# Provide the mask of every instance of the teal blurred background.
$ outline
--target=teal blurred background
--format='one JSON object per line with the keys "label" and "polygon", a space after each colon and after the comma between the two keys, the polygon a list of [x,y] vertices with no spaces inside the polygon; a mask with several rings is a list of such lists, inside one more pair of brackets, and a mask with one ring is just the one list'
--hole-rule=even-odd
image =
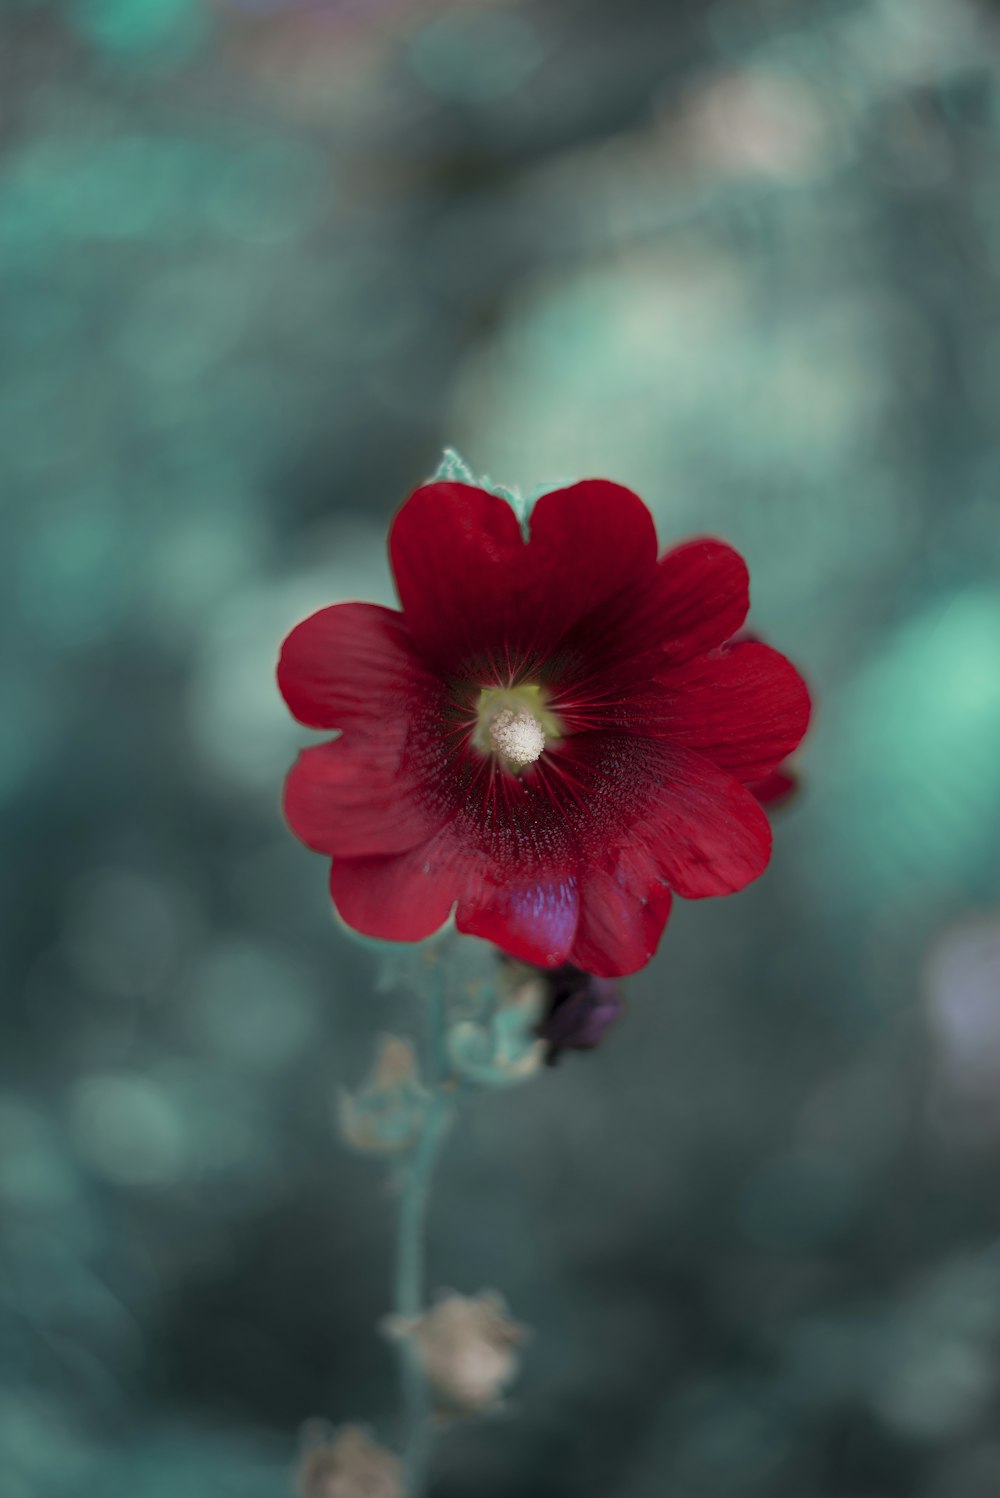
{"label": "teal blurred background", "polygon": [[453,443],[476,469],[523,487],[594,473],[633,485],[653,508],[663,541],[717,532],[746,553],[754,583],[753,625],[803,663],[819,703],[799,800],[778,821],[772,870],[739,898],[677,908],[657,961],[628,985],[629,1014],[603,1050],[470,1108],[448,1151],[432,1218],[431,1281],[469,1293],[494,1284],[535,1331],[510,1414],[443,1438],[435,1498],[993,1498],[1000,1489],[1000,377],[1000,10],[964,0],[523,0],[5,0],[0,27],[0,495],[3,504],[0,771],[5,922],[0,1070],[0,1492],[3,1498],[267,1498],[288,1493],[298,1425],[310,1415],[367,1420],[394,1439],[395,1370],[374,1326],[387,1307],[392,1204],[378,1172],[333,1139],[331,1097],[368,1070],[375,1030],[414,1028],[406,994],[375,992],[376,960],[331,923],[323,864],[293,842],[278,816],[279,783],[300,741],[271,676],[279,638],[305,612],[340,598],[393,599],[383,540],[392,510]]}

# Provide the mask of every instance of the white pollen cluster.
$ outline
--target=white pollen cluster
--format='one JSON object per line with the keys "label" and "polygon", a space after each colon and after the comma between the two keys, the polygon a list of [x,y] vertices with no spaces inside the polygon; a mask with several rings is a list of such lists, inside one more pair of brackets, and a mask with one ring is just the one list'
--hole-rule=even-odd
{"label": "white pollen cluster", "polygon": [[541,725],[532,713],[526,710],[516,711],[505,707],[490,724],[489,732],[492,743],[497,752],[512,766],[521,767],[536,761],[540,756],[545,746],[545,735]]}

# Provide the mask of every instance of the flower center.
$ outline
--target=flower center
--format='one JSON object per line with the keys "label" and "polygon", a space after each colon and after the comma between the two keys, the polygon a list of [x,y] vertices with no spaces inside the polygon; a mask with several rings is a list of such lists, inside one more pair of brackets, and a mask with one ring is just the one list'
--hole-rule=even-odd
{"label": "flower center", "polygon": [[504,708],[490,724],[489,732],[494,749],[512,765],[521,767],[538,759],[545,745],[545,735],[542,726],[532,713],[525,711],[515,712],[509,708]]}
{"label": "flower center", "polygon": [[477,708],[473,743],[482,751],[496,756],[504,766],[516,773],[538,760],[549,742],[561,736],[562,729],[557,717],[548,707],[541,686],[531,684],[510,688],[486,688],[481,691]]}

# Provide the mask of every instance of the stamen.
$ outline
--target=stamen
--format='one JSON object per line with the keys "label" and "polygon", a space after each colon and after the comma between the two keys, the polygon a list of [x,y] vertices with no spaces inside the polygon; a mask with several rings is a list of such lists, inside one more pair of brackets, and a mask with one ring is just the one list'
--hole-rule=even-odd
{"label": "stamen", "polygon": [[520,768],[536,761],[545,747],[546,741],[544,729],[536,717],[528,710],[513,711],[510,707],[503,709],[489,724],[489,734],[494,749],[513,767]]}
{"label": "stamen", "polygon": [[538,761],[546,749],[558,743],[563,735],[562,723],[548,705],[547,692],[541,684],[528,682],[504,687],[484,687],[480,689],[471,736],[471,744],[485,756],[515,775]]}

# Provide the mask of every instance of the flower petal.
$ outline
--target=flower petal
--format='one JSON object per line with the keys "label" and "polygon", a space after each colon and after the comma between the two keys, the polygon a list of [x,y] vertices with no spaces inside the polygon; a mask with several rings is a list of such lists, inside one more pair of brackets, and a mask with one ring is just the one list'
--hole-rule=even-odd
{"label": "flower petal", "polygon": [[407,624],[425,657],[448,670],[462,660],[508,648],[523,626],[522,600],[530,590],[525,560],[526,548],[515,511],[506,499],[469,485],[441,481],[418,488],[403,505],[393,522],[389,542],[390,559]]}
{"label": "flower petal", "polygon": [[334,905],[345,923],[360,933],[377,939],[408,942],[420,941],[438,931],[448,918],[456,901],[462,873],[461,866],[454,868],[425,844],[396,856],[335,859],[331,868],[330,891]]}
{"label": "flower petal", "polygon": [[656,530],[645,504],[627,488],[601,480],[588,480],[541,496],[531,512],[529,541],[525,542],[513,508],[505,499],[468,485],[435,482],[416,490],[397,515],[390,538],[390,554],[406,621],[425,656],[439,669],[506,680],[542,667],[551,651],[578,620],[610,598],[655,575]]}
{"label": "flower petal", "polygon": [[701,756],[671,745],[667,750],[666,778],[650,818],[648,844],[663,877],[676,894],[692,899],[737,892],[758,877],[769,863],[772,843],[771,825],[757,801],[737,780]]}
{"label": "flower petal", "polygon": [[763,778],[798,746],[808,726],[811,704],[805,681],[787,658],[767,645],[750,641],[737,643],[722,652],[705,657],[661,678],[665,693],[659,708],[658,734],[672,742],[692,748],[744,782]]}
{"label": "flower petal", "polygon": [[744,622],[749,606],[749,574],[743,558],[730,546],[714,539],[702,538],[684,543],[665,553],[659,561],[659,602],[657,624],[671,660],[677,663],[712,649],[732,637]]}
{"label": "flower petal", "polygon": [[718,647],[740,626],[749,606],[748,579],[745,563],[733,549],[718,541],[702,540],[687,543],[665,554],[647,577],[596,608],[569,630],[553,653],[550,686],[555,710],[573,727],[625,727],[642,732],[644,720],[658,709],[657,675]]}
{"label": "flower petal", "polygon": [[645,887],[639,887],[620,869],[615,873],[597,867],[587,872],[581,880],[581,905],[580,918],[570,957],[573,964],[600,978],[626,975],[642,968],[655,953],[670,913],[671,897],[670,890],[656,880]]}
{"label": "flower petal", "polygon": [[590,479],[541,495],[530,513],[530,551],[532,571],[536,579],[540,605],[551,612],[554,640],[595,608],[624,591],[655,576],[657,540],[654,522],[646,504],[630,490],[611,481]]}
{"label": "flower petal", "polygon": [[776,809],[782,807],[795,795],[799,788],[799,778],[794,771],[779,766],[763,778],[749,782],[747,787],[761,804]]}
{"label": "flower petal", "polygon": [[475,894],[467,894],[459,901],[455,922],[460,931],[491,941],[516,958],[545,968],[562,964],[572,947],[579,913],[579,897],[575,874],[567,873],[553,878],[522,879],[491,888],[483,883]]}
{"label": "flower petal", "polygon": [[323,853],[352,857],[403,852],[431,838],[449,814],[439,801],[434,805],[433,783],[427,788],[403,759],[404,744],[398,734],[377,737],[365,734],[303,749],[286,780],[283,810],[292,830],[308,847]]}
{"label": "flower petal", "polygon": [[422,845],[395,857],[335,859],[331,873],[331,895],[340,915],[353,928],[366,935],[387,940],[418,941],[438,930],[457,903],[456,924],[461,931],[492,941],[510,954],[543,966],[552,966],[563,960],[572,942],[579,908],[574,876],[526,877],[496,884],[497,872],[475,841],[469,826],[458,818]]}
{"label": "flower petal", "polygon": [[417,656],[400,613],[367,603],[349,602],[322,609],[297,625],[284,641],[278,666],[278,685],[292,714],[302,723],[316,729],[346,728],[353,725],[376,727],[390,718],[408,714],[435,684]]}
{"label": "flower petal", "polygon": [[470,796],[449,823],[423,844],[394,856],[334,859],[330,891],[343,920],[362,933],[384,939],[417,941],[437,930],[455,905],[458,929],[491,941],[518,958],[548,968],[568,959],[601,976],[616,976],[642,965],[654,949],[670,909],[667,887],[690,898],[734,892],[762,873],[771,851],[770,824],[753,796],[731,776],[691,751],[626,733],[578,734],[538,767],[540,773],[514,782],[503,828],[495,828],[496,803]]}
{"label": "flower petal", "polygon": [[[678,894],[691,898],[736,892],[761,874],[768,861],[771,847],[771,826],[756,800],[734,777],[688,749],[631,733],[596,731],[569,737],[541,773],[553,782],[552,834],[564,829],[576,837],[585,871],[615,861],[622,883],[647,896],[662,881]],[[562,794],[556,780],[565,783]]]}

